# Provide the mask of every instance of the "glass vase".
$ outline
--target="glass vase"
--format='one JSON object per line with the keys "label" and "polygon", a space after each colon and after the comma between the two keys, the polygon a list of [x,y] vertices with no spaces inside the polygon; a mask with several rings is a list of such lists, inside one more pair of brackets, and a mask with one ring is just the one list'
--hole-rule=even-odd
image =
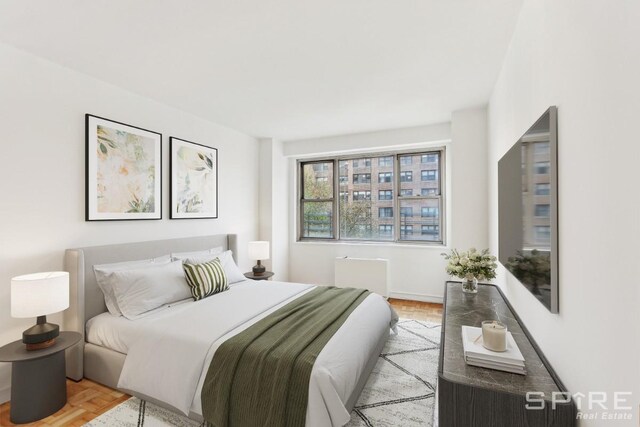
{"label": "glass vase", "polygon": [[462,280],[462,291],[466,293],[472,294],[476,294],[478,291],[478,282],[477,278],[473,277],[472,279],[464,278]]}

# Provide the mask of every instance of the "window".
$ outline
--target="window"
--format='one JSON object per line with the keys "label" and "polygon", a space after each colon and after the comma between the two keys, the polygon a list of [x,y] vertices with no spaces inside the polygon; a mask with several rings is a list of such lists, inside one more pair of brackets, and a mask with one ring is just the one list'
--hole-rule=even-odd
{"label": "window", "polygon": [[378,209],[378,217],[381,218],[392,218],[393,216],[393,208],[391,207],[382,207]]}
{"label": "window", "polygon": [[426,154],[421,156],[421,163],[433,163],[438,161],[438,155],[436,154]]}
{"label": "window", "polygon": [[437,170],[422,170],[421,173],[421,180],[424,181],[433,181],[437,179]]}
{"label": "window", "polygon": [[369,184],[371,181],[371,174],[369,173],[363,173],[359,174],[353,174],[353,183],[356,184]]}
{"label": "window", "polygon": [[371,191],[354,191],[353,194],[353,199],[354,201],[361,200],[371,200]]}
{"label": "window", "polygon": [[546,183],[537,183],[539,184],[535,184],[535,195],[549,195],[550,193],[550,184]]}
{"label": "window", "polygon": [[412,176],[412,171],[402,171],[404,172],[400,172],[400,176],[401,182],[411,182],[413,181]]}
{"label": "window", "polygon": [[[334,203],[333,196],[333,162],[317,162],[313,163],[304,164],[302,168],[303,179],[303,183],[301,203],[301,212],[302,216],[301,233],[302,237],[317,238],[334,238],[333,219],[333,207]],[[317,179],[319,173],[326,174],[327,180],[323,181]]]}
{"label": "window", "polygon": [[550,242],[550,226],[535,226],[534,229],[535,236],[535,240],[540,243]]}
{"label": "window", "polygon": [[[444,149],[430,151],[389,153],[382,155],[368,154],[357,157],[331,158],[299,162],[298,176],[300,180],[299,201],[298,238],[306,240],[321,239],[328,241],[362,240],[371,241],[387,241],[441,244],[444,240],[444,225],[443,211],[445,204],[442,188],[443,184]],[[420,165],[424,159],[426,163],[422,165],[426,181],[421,180],[423,172],[414,165]],[[420,179],[414,176],[418,172]]]}
{"label": "window", "polygon": [[538,217],[549,217],[550,215],[550,205],[548,204],[536,204],[535,207],[535,216]]}
{"label": "window", "polygon": [[382,157],[378,158],[378,163],[379,167],[392,167],[393,163],[393,157],[389,156],[385,157]]}
{"label": "window", "polygon": [[422,225],[421,228],[421,233],[423,237],[424,238],[428,240],[436,238],[439,234],[439,226],[437,225]]}
{"label": "window", "polygon": [[434,207],[423,207],[421,211],[421,216],[430,218],[439,216],[438,215],[438,208]]}
{"label": "window", "polygon": [[413,233],[413,225],[401,225],[400,228],[400,232],[402,237],[404,237],[411,236]]}
{"label": "window", "polygon": [[361,167],[363,168],[372,166],[371,165],[371,159],[369,158],[363,158],[361,159],[357,159],[353,160],[353,167],[356,168]]}
{"label": "window", "polygon": [[401,207],[400,209],[400,213],[401,217],[412,217],[413,215],[413,207]]}
{"label": "window", "polygon": [[550,162],[546,161],[542,161],[544,162],[536,162],[535,165],[535,173],[538,174],[549,174],[550,168]]}
{"label": "window", "polygon": [[378,174],[378,182],[381,183],[388,183],[392,182],[392,172],[384,172]]}
{"label": "window", "polygon": [[382,237],[391,237],[393,234],[393,225],[384,224],[379,226],[379,235]]}
{"label": "window", "polygon": [[392,200],[393,198],[393,194],[392,190],[379,190],[378,195],[378,199],[381,200]]}
{"label": "window", "polygon": [[550,152],[550,147],[549,142],[538,142],[534,143],[534,153],[535,155],[548,156]]}

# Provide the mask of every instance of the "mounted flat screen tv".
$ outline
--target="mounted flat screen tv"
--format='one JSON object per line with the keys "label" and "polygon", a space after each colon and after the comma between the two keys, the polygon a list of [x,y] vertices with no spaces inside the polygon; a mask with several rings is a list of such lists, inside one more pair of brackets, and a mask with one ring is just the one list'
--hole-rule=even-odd
{"label": "mounted flat screen tv", "polygon": [[550,107],[498,162],[499,208],[499,262],[520,282],[548,309],[553,313],[557,313],[559,308],[558,299],[558,205],[557,164],[557,107]]}

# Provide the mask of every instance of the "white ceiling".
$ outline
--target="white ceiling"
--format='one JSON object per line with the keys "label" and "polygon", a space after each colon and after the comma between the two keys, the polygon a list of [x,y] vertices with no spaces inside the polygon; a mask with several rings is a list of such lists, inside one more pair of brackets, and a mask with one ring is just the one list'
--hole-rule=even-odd
{"label": "white ceiling", "polygon": [[453,110],[487,103],[517,20],[522,0],[280,0],[134,0],[3,0],[0,4],[0,41],[124,88],[257,137],[274,137],[286,140],[421,125],[449,120]]}

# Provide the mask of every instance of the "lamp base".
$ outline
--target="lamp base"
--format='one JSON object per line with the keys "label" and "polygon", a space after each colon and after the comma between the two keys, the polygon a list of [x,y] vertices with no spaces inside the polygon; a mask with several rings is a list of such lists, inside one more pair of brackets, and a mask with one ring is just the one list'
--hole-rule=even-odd
{"label": "lamp base", "polygon": [[41,343],[33,344],[26,344],[26,350],[29,351],[39,350],[51,347],[52,346],[56,343],[56,339],[52,339]]}
{"label": "lamp base", "polygon": [[254,266],[253,266],[252,270],[254,275],[257,276],[263,275],[265,273],[266,269],[260,262],[259,260],[258,263],[258,264]]}
{"label": "lamp base", "polygon": [[26,346],[26,350],[37,350],[49,347],[55,344],[55,339],[59,334],[59,325],[48,323],[46,321],[46,316],[39,316],[37,319],[37,324],[28,329],[23,332],[23,342]]}

